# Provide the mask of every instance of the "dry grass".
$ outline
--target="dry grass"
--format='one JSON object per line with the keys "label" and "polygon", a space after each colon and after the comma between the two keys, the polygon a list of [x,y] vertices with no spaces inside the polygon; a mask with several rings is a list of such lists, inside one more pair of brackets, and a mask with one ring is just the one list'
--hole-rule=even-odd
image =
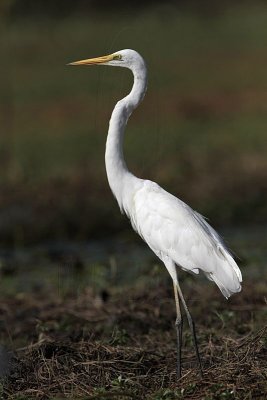
{"label": "dry grass", "polygon": [[175,355],[174,308],[172,296],[169,286],[153,286],[148,290],[138,289],[123,291],[119,293],[103,293],[101,297],[88,290],[79,296],[68,296],[64,299],[42,293],[1,301],[0,306],[3,316],[3,326],[6,333],[2,338],[8,345],[16,348],[10,373],[4,383],[2,391],[3,398],[16,399],[26,399],[30,398],[47,399],[69,398],[98,399],[114,398],[119,399],[138,398],[158,399],[264,399],[267,392],[267,369],[266,364],[267,346],[266,305],[264,298],[264,288],[260,285],[252,290],[248,287],[228,302],[224,302],[215,288],[210,285],[201,289],[201,284],[194,286],[194,293],[189,280],[183,283],[187,297],[196,299],[189,305],[197,323],[201,355],[204,365],[204,380],[200,379],[197,370],[189,331],[185,330],[184,336],[183,367],[183,378],[177,383],[175,373]]}

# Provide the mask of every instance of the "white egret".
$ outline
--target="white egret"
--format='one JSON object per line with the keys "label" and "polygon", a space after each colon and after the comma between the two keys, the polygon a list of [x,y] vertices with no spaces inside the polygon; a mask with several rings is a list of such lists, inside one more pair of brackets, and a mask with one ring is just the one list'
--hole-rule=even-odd
{"label": "white egret", "polygon": [[143,239],[165,265],[173,281],[177,317],[175,322],[177,337],[177,376],[181,378],[182,316],[180,306],[180,301],[185,311],[192,334],[195,349],[201,375],[202,369],[196,338],[194,323],[188,309],[181,290],[179,284],[176,266],[186,271],[196,274],[201,270],[211,280],[215,282],[226,298],[241,290],[242,275],[236,263],[217,232],[209,225],[203,217],[182,201],[170,194],[152,181],[137,178],[128,169],[123,156],[123,140],[125,128],[129,117],[142,100],[145,94],[147,85],[147,72],[146,65],[142,57],[135,50],[125,49],[106,56],[78,61],[68,64],[77,66],[84,65],[103,65],[121,67],[126,67],[132,71],[134,79],[133,87],[130,93],[116,104],[110,120],[106,146],[105,159],[108,182],[122,212],[128,216],[134,229]]}

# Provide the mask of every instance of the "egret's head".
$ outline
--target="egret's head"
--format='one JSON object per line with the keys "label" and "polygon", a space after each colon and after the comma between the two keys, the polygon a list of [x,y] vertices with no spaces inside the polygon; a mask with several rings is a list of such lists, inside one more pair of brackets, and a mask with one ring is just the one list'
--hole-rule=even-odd
{"label": "egret's head", "polygon": [[129,49],[118,51],[109,55],[88,59],[73,62],[67,65],[77,66],[86,65],[88,66],[91,65],[106,65],[124,67],[132,69],[136,66],[145,66],[143,58],[136,51]]}

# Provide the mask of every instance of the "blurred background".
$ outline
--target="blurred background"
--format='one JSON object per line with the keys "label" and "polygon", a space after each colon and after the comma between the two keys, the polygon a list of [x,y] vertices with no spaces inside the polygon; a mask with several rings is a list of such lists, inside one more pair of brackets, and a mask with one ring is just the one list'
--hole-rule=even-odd
{"label": "blurred background", "polygon": [[[78,271],[91,270],[90,282],[101,286],[105,278],[112,280],[120,268],[127,271],[127,280],[145,269],[149,270],[158,262],[132,231],[127,219],[121,215],[108,186],[104,165],[104,151],[109,118],[116,101],[129,92],[133,80],[128,70],[111,68],[70,68],[65,65],[72,61],[106,54],[125,48],[133,48],[140,52],[147,62],[149,73],[148,91],[144,101],[129,121],[125,143],[125,156],[129,167],[138,177],[152,179],[209,218],[210,223],[224,235],[244,265],[265,266],[267,242],[267,4],[262,1],[182,1],[164,2],[149,0],[130,2],[95,0],[0,0],[0,164],[0,231],[2,283],[5,291],[22,290],[29,285],[39,288],[41,265],[46,272],[41,285],[45,285],[53,272],[62,286],[61,271],[66,284],[78,286],[73,277]],[[27,283],[24,276],[25,267],[28,272]]]}

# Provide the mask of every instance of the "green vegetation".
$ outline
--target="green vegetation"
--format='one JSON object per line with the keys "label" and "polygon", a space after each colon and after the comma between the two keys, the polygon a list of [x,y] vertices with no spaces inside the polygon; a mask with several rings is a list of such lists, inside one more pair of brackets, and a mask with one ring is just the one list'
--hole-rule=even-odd
{"label": "green vegetation", "polygon": [[[229,6],[211,14],[180,10],[171,6],[157,6],[134,13],[126,8],[120,13],[102,15],[98,13],[54,18],[3,16],[13,1],[6,0],[0,6],[0,52],[0,155],[1,163],[0,186],[0,242],[1,246],[0,265],[1,282],[0,297],[0,351],[12,349],[14,356],[6,378],[0,382],[0,397],[11,399],[109,399],[187,400],[265,399],[266,390],[266,276],[267,162],[267,56],[267,6],[263,3]],[[225,302],[216,287],[200,276],[196,279],[181,272],[182,285],[198,327],[200,350],[205,369],[204,380],[200,381],[196,371],[191,336],[185,328],[183,358],[184,376],[178,385],[175,376],[175,332],[173,326],[175,312],[168,274],[148,250],[141,249],[128,229],[128,222],[121,216],[107,184],[104,166],[104,150],[109,117],[116,101],[130,90],[132,80],[128,71],[109,68],[69,68],[67,63],[81,58],[105,54],[123,48],[135,48],[145,57],[149,68],[149,85],[146,98],[129,122],[125,143],[126,158],[129,166],[138,176],[156,181],[210,218],[213,225],[224,225],[224,234],[239,258],[245,281],[242,292]],[[113,236],[110,240],[99,242],[94,239]]]}
{"label": "green vegetation", "polygon": [[[58,19],[9,19],[1,29],[0,114],[2,167],[0,182],[4,195],[1,200],[2,208],[17,201],[23,203],[26,196],[28,206],[42,208],[44,217],[34,238],[46,237],[40,226],[51,231],[47,216],[51,211],[51,202],[56,204],[58,215],[63,208],[68,219],[75,215],[73,235],[90,235],[98,230],[95,220],[87,217],[87,232],[78,232],[82,222],[76,212],[79,205],[72,195],[74,191],[83,193],[84,200],[93,215],[108,214],[114,203],[107,186],[103,156],[109,117],[115,102],[128,91],[131,85],[131,77],[128,71],[109,68],[66,68],[66,63],[80,58],[103,54],[125,47],[136,48],[146,58],[149,69],[149,85],[147,95],[142,105],[132,116],[127,129],[125,151],[129,166],[137,175],[158,181],[162,185],[220,224],[230,224],[234,222],[261,222],[267,215],[267,144],[266,137],[267,123],[266,102],[267,72],[266,63],[267,27],[266,22],[267,6],[257,4],[245,7],[233,7],[211,17],[178,11],[170,6],[156,7],[133,15],[129,12],[112,16],[96,14],[86,17]],[[21,237],[29,241],[26,227],[21,227]],[[13,230],[10,235],[13,240],[18,236]],[[68,230],[62,219],[62,230]]]}

